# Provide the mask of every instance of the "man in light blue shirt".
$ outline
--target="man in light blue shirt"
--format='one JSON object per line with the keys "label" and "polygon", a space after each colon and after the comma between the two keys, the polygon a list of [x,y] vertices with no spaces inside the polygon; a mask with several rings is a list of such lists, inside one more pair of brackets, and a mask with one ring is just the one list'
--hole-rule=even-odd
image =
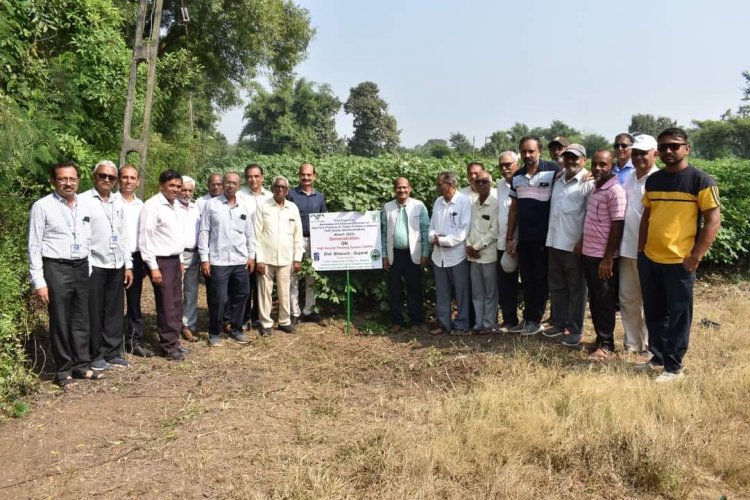
{"label": "man in light blue shirt", "polygon": [[255,235],[253,222],[254,214],[251,204],[241,203],[237,200],[236,194],[240,186],[240,176],[232,171],[223,175],[223,194],[210,200],[205,204],[201,219],[198,246],[201,263],[201,270],[205,277],[211,281],[208,291],[209,325],[209,346],[220,346],[222,337],[222,318],[228,301],[230,310],[230,338],[241,345],[249,342],[241,329],[245,305],[249,292],[249,281],[248,272],[253,272],[255,267]]}
{"label": "man in light blue shirt", "polygon": [[615,154],[615,161],[612,172],[617,176],[620,185],[624,184],[627,177],[634,169],[634,167],[631,159],[632,151],[632,147],[634,139],[632,135],[628,133],[620,133],[615,138],[613,146]]}

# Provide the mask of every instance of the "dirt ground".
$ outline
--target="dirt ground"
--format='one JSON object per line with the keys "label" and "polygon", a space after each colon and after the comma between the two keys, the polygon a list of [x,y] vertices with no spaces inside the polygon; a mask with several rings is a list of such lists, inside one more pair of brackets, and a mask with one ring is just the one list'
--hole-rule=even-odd
{"label": "dirt ground", "polygon": [[[520,341],[513,336],[434,337],[422,332],[409,331],[389,336],[375,325],[379,316],[358,312],[357,330],[346,336],[344,320],[334,317],[326,327],[303,323],[294,336],[277,331],[269,339],[252,336],[253,342],[242,346],[226,340],[220,348],[210,348],[204,342],[188,344],[186,362],[174,363],[158,357],[147,359],[132,357],[129,369],[109,370],[104,381],[82,381],[65,392],[46,381],[30,402],[31,412],[24,418],[0,422],[0,498],[248,498],[285,497],[278,484],[291,481],[288,475],[297,463],[324,463],[373,427],[414,422],[438,398],[491,369],[489,358],[511,354]],[[203,292],[198,326],[205,333],[207,319]],[[153,307],[147,306],[147,326],[153,329]],[[524,345],[545,344],[545,339],[524,339]]]}
{"label": "dirt ground", "polygon": [[[290,461],[322,460],[371,426],[396,422],[413,408],[428,404],[433,397],[478,373],[479,358],[468,363],[462,357],[446,369],[445,353],[488,352],[509,342],[498,337],[480,337],[456,343],[456,339],[409,331],[398,335],[384,335],[373,321],[358,313],[360,332],[355,329],[347,336],[345,320],[334,317],[325,328],[314,324],[299,324],[298,333],[291,335],[275,330],[271,338],[256,337],[254,331],[250,345],[239,345],[227,340],[220,348],[210,348],[204,343],[183,343],[189,350],[184,363],[173,363],[158,357],[146,359],[130,356],[131,367],[107,371],[105,381],[81,381],[63,392],[46,380],[30,402],[31,410],[27,417],[0,424],[0,463],[5,464],[0,479],[0,498],[118,498],[129,497],[190,498],[263,497],[274,494],[274,486],[285,473]],[[206,332],[207,321],[204,295],[201,291],[199,330]],[[147,328],[153,329],[154,320],[150,297],[144,297]]]}

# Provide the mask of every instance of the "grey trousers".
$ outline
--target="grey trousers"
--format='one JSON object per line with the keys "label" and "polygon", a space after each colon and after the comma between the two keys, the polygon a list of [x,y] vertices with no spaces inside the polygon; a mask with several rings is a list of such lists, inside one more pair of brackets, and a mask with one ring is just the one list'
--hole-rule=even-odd
{"label": "grey trousers", "polygon": [[472,300],[476,316],[474,328],[479,329],[495,328],[497,325],[498,301],[497,278],[497,262],[483,263],[471,262],[470,266],[471,288]]}
{"label": "grey trousers", "polygon": [[[436,307],[437,317],[441,325],[447,332],[454,329],[463,330],[469,330],[469,311],[470,297],[469,288],[470,284],[469,277],[469,262],[465,260],[454,266],[450,267],[443,267],[433,266],[436,290]],[[458,314],[453,323],[451,319],[451,299],[453,295],[456,299]]]}

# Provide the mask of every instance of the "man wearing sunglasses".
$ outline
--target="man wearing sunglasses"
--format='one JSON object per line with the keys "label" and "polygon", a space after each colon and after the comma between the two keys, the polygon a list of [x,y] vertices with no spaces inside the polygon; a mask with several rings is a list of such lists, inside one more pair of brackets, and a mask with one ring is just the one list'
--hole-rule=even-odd
{"label": "man wearing sunglasses", "polygon": [[617,177],[620,184],[623,185],[627,177],[634,169],[631,159],[633,140],[633,136],[628,133],[620,133],[615,138],[613,146],[615,154],[615,160],[612,171]]}
{"label": "man wearing sunglasses", "polygon": [[118,178],[117,168],[112,161],[104,160],[96,164],[93,171],[94,187],[80,196],[90,205],[91,223],[91,251],[89,257],[90,272],[89,283],[89,304],[91,369],[99,371],[106,370],[110,367],[127,367],[128,363],[121,355],[123,344],[123,322],[121,317],[124,306],[124,289],[130,287],[133,281],[132,258],[123,204],[120,196],[113,196],[112,191]]}
{"label": "man wearing sunglasses", "polygon": [[645,370],[663,366],[665,371],[654,380],[660,383],[671,382],[682,377],[682,361],[688,347],[692,317],[693,287],[696,269],[718,233],[721,218],[718,188],[713,178],[689,164],[687,157],[690,151],[687,134],[680,128],[668,128],[657,137],[657,150],[665,167],[647,178],[642,202],[644,207],[639,234],[638,268],[643,298],[645,319],[649,335],[649,349],[653,355],[652,359],[639,367]]}

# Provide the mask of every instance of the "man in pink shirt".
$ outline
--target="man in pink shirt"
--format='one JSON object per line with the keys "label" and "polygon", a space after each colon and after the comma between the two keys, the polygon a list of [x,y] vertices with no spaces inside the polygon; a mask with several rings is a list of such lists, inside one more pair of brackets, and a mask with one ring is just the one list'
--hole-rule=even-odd
{"label": "man in pink shirt", "polygon": [[583,234],[582,261],[584,274],[589,292],[589,305],[596,336],[596,347],[589,359],[593,361],[603,361],[609,358],[615,348],[614,342],[615,310],[618,293],[618,264],[619,250],[623,233],[626,204],[626,194],[612,170],[613,156],[609,150],[598,150],[592,158],[591,172],[595,180],[595,188],[589,198]]}

